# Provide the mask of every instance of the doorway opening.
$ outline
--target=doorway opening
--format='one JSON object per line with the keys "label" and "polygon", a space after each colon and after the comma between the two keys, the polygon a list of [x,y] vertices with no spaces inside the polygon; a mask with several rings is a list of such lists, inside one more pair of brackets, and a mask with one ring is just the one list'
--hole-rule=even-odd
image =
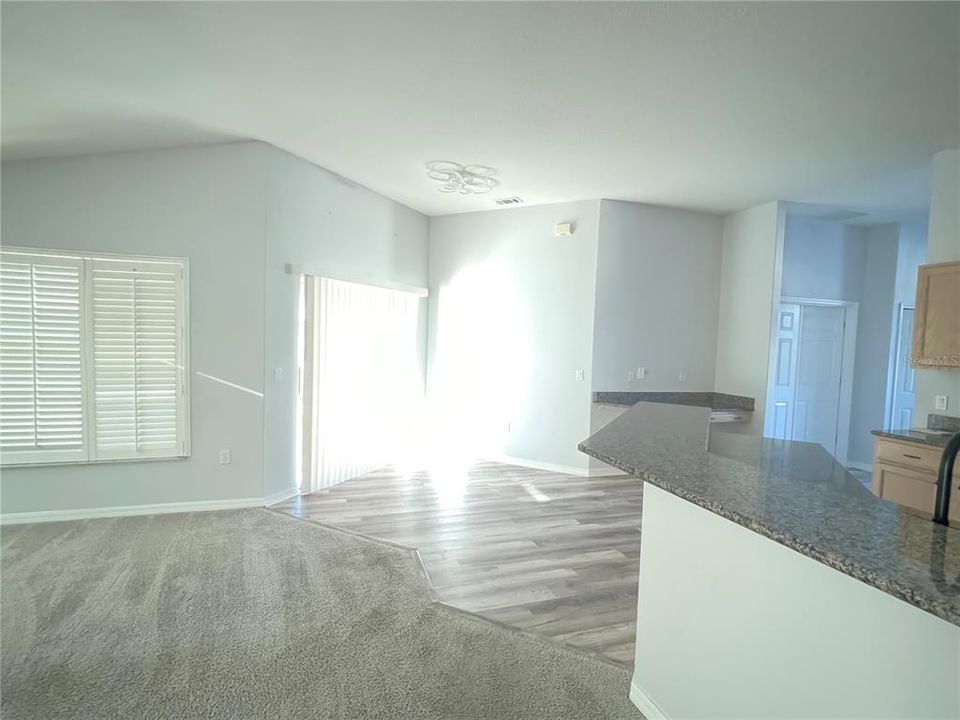
{"label": "doorway opening", "polygon": [[816,442],[845,464],[848,453],[854,359],[858,303],[852,302],[799,298],[781,298],[777,316],[777,325],[767,411],[765,435],[771,438]]}
{"label": "doorway opening", "polygon": [[915,385],[915,371],[911,364],[914,312],[914,306],[901,304],[898,311],[895,360],[888,426],[889,429],[910,429],[913,425],[913,416],[916,402]]}
{"label": "doorway opening", "polygon": [[299,437],[297,444],[299,455],[301,492],[310,492],[330,486],[382,466],[404,460],[411,447],[418,446],[423,414],[423,372],[419,341],[420,300],[427,295],[425,290],[392,288],[315,276],[305,276],[302,285],[302,336],[300,343]]}

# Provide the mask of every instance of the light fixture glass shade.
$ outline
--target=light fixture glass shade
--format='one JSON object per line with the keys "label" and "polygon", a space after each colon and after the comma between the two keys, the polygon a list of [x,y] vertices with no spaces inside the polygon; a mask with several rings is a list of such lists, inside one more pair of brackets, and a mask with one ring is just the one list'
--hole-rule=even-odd
{"label": "light fixture glass shade", "polygon": [[493,168],[481,165],[469,165],[465,166],[458,163],[447,161],[431,161],[426,164],[427,170],[427,177],[441,184],[437,188],[440,193],[479,194],[487,194],[500,183],[493,177],[497,171]]}

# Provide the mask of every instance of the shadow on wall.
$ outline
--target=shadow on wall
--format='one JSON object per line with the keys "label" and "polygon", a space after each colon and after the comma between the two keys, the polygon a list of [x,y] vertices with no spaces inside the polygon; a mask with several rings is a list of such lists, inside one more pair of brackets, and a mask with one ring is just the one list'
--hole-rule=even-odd
{"label": "shadow on wall", "polygon": [[466,267],[439,291],[435,361],[430,384],[429,407],[433,455],[463,459],[497,455],[503,453],[512,425],[522,414],[527,402],[530,366],[529,332],[516,289],[516,281],[507,265],[502,260],[492,259]]}

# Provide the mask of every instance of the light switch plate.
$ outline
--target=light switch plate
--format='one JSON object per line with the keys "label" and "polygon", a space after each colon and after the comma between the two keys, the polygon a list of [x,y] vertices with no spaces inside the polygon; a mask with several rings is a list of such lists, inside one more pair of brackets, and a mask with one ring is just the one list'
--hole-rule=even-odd
{"label": "light switch plate", "polygon": [[582,382],[584,379],[584,370],[582,369],[577,369],[575,373],[576,382],[577,381]]}
{"label": "light switch plate", "polygon": [[948,395],[936,395],[935,398],[935,409],[941,411],[946,411],[948,408]]}
{"label": "light switch plate", "polygon": [[230,464],[232,459],[231,456],[231,451],[228,449],[222,449],[219,453],[219,464]]}

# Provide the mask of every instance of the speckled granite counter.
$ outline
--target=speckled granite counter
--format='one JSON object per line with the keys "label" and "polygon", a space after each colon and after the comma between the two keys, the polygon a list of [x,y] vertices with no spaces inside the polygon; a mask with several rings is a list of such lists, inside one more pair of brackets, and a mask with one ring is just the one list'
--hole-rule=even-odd
{"label": "speckled granite counter", "polygon": [[960,626],[960,530],[939,526],[872,495],[819,445],[799,442],[763,440],[710,427],[708,408],[640,402],[578,446],[583,452],[952,623]]}
{"label": "speckled granite counter", "polygon": [[927,431],[916,429],[908,430],[873,430],[871,433],[877,436],[923,444],[941,448],[945,447],[952,436],[950,432]]}
{"label": "speckled granite counter", "polygon": [[753,411],[755,403],[754,398],[714,392],[645,392],[623,391],[602,391],[593,393],[593,402],[604,404],[626,406],[632,406],[639,402],[653,402],[692,406],[704,407],[716,410],[734,410]]}

